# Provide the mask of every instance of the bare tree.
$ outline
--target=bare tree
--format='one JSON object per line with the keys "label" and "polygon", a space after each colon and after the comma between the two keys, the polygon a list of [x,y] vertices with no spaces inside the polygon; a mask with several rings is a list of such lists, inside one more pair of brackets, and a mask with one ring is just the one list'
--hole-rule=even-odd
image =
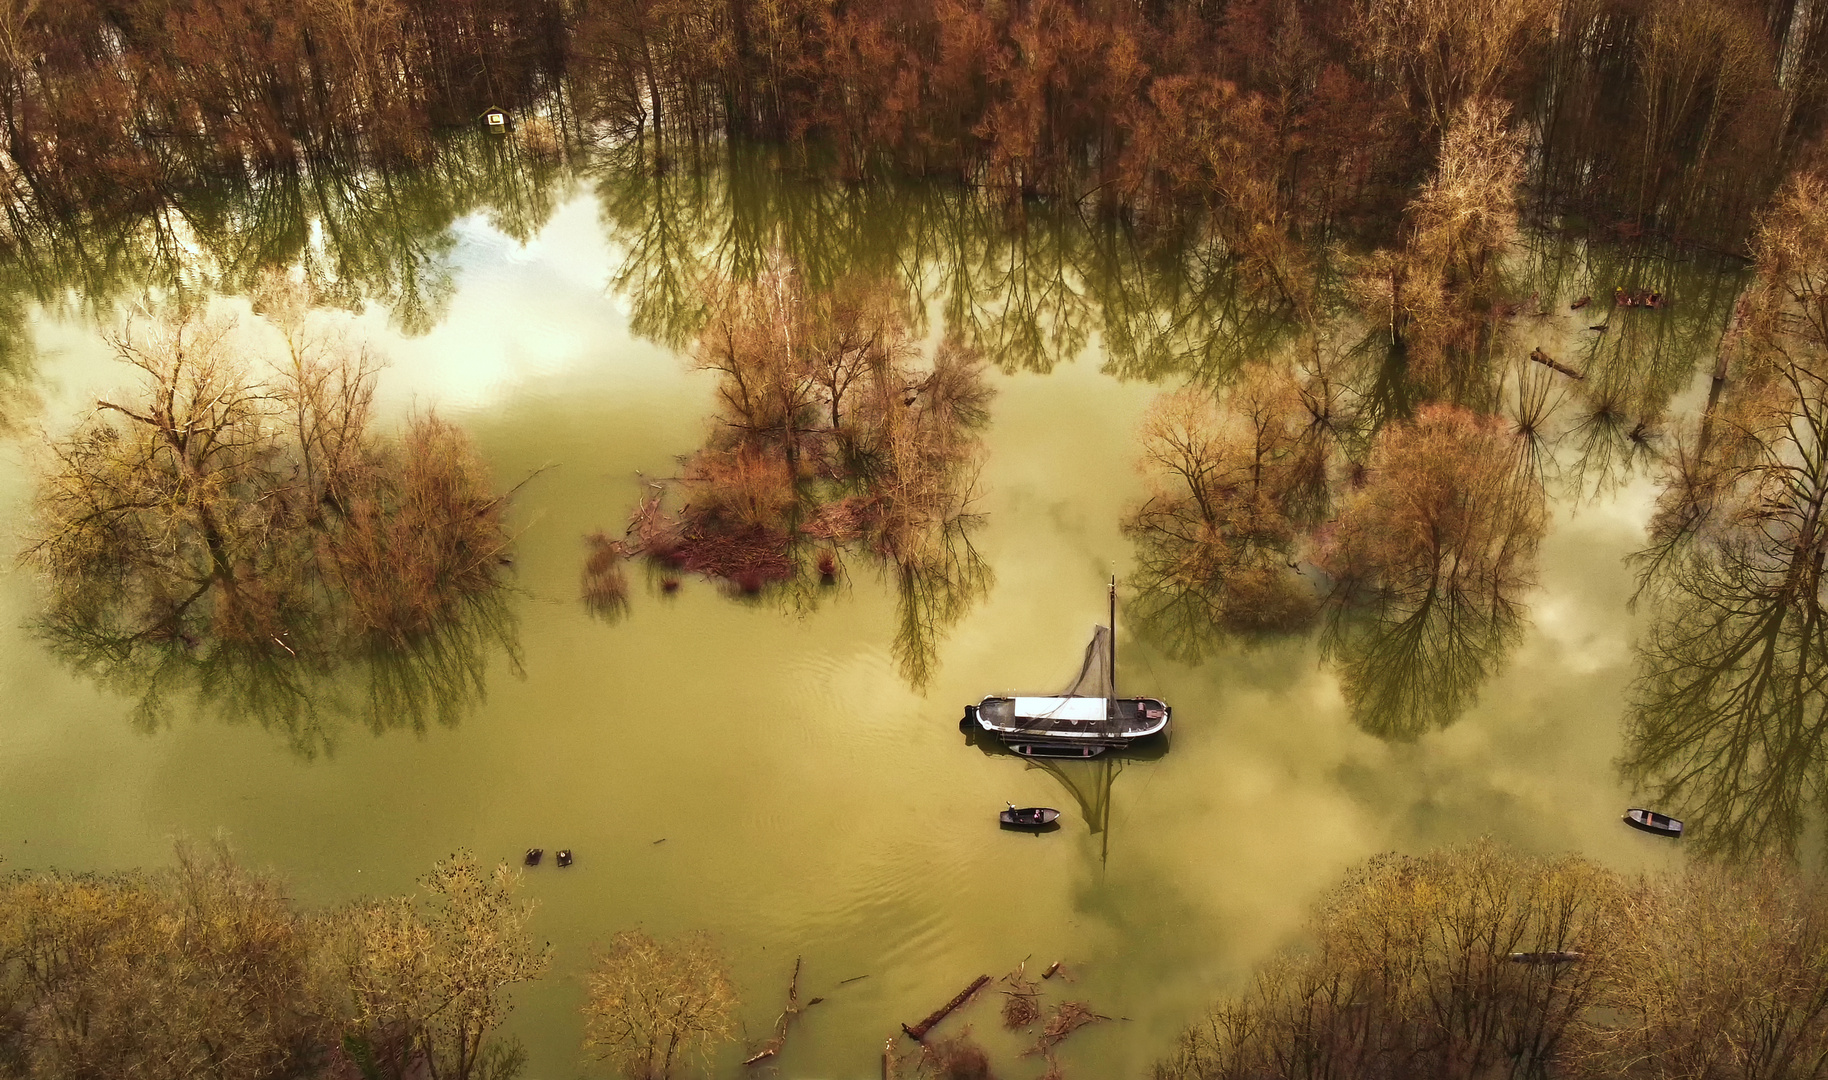
{"label": "bare tree", "polygon": [[1617,910],[1620,924],[1605,952],[1592,955],[1602,987],[1593,1010],[1569,1031],[1566,1075],[1629,1080],[1705,1075],[1742,1080],[1783,1077],[1800,1079],[1828,1077],[1828,890],[1781,861],[1743,863],[1699,862],[1675,872],[1640,879],[1621,891]]}
{"label": "bare tree", "polygon": [[526,928],[533,904],[517,900],[520,872],[504,863],[487,872],[471,854],[463,851],[440,863],[420,882],[427,898],[407,897],[359,904],[334,914],[330,928],[335,962],[347,988],[346,1027],[368,1058],[397,1080],[427,1074],[440,1080],[500,1080],[517,1072],[523,1059],[517,1044],[493,1036],[511,1008],[505,994],[510,986],[539,977],[550,963],[548,947],[537,945]]}
{"label": "bare tree", "polygon": [[586,1048],[594,1048],[629,1080],[668,1080],[700,1063],[707,1064],[716,1048],[734,1038],[732,1015],[738,1001],[723,959],[706,936],[694,935],[675,941],[660,941],[636,930],[618,933],[599,956],[587,981]]}
{"label": "bare tree", "polygon": [[1577,858],[1550,860],[1517,855],[1483,842],[1417,857],[1382,855],[1355,869],[1320,905],[1311,924],[1312,947],[1280,958],[1259,971],[1253,988],[1219,1004],[1183,1035],[1176,1053],[1156,1065],[1156,1080],[1305,1080],[1423,1076],[1466,1078],[1546,1076],[1570,1029],[1603,993],[1595,964],[1582,963],[1513,964],[1511,953],[1593,955],[1613,941],[1608,909],[1617,887],[1605,870]]}

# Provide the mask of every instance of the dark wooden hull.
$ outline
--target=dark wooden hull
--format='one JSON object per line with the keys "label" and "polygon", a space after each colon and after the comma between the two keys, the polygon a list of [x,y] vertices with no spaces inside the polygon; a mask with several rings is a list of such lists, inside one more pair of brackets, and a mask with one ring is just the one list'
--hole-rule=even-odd
{"label": "dark wooden hull", "polygon": [[1012,743],[1008,746],[1015,753],[1022,756],[1034,758],[1089,759],[1104,753],[1108,746],[1101,744],[1086,744],[1080,745],[1037,743]]}
{"label": "dark wooden hull", "polygon": [[1681,821],[1650,811],[1634,808],[1626,813],[1622,819],[1626,824],[1640,831],[1669,838],[1680,838],[1683,834],[1683,825]]}
{"label": "dark wooden hull", "polygon": [[1043,829],[1054,825],[1059,817],[1059,811],[1052,808],[1037,807],[1006,810],[999,813],[1000,824],[1004,827],[1018,829]]}

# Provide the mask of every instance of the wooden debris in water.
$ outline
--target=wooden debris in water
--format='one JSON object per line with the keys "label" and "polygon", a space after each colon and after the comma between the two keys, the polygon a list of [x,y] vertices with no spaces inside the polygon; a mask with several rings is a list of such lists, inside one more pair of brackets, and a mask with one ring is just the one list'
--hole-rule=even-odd
{"label": "wooden debris in water", "polygon": [[1009,984],[1010,989],[1002,991],[1005,997],[1002,1012],[1003,1023],[1006,1029],[1015,1030],[1027,1027],[1042,1015],[1039,1004],[1039,982],[1025,977],[1026,960],[1015,970],[1003,977],[1003,981]]}
{"label": "wooden debris in water", "polygon": [[1528,357],[1534,362],[1544,365],[1557,372],[1574,379],[1579,380],[1584,379],[1584,375],[1580,372],[1556,361],[1547,355],[1541,348],[1537,346]]}
{"label": "wooden debris in water", "polygon": [[814,997],[803,1006],[799,1002],[798,987],[802,958],[796,957],[793,972],[788,990],[788,1005],[777,1020],[774,1035],[742,1063],[746,1066],[752,1066],[776,1056],[783,1047],[790,1028],[804,1011],[823,1001],[823,997]]}
{"label": "wooden debris in water", "polygon": [[1052,1062],[1052,1052],[1055,1047],[1076,1031],[1093,1023],[1110,1020],[1108,1016],[1096,1013],[1083,1002],[1070,1001],[1054,1006],[1034,1047],[1025,1052],[1025,1056],[1039,1054]]}
{"label": "wooden debris in water", "polygon": [[991,981],[991,977],[986,974],[978,977],[967,987],[944,1005],[913,1027],[903,1024],[902,1031],[917,1042],[924,1041],[925,1035],[948,1015],[969,1000],[978,990]]}
{"label": "wooden debris in water", "polygon": [[1063,962],[1058,960],[1049,966],[1042,976],[1043,980],[1050,980],[1058,973],[1062,972]]}

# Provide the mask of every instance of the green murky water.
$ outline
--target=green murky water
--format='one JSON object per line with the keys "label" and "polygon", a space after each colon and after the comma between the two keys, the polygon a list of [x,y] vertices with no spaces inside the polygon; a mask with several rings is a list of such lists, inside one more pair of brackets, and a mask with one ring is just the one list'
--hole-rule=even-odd
{"label": "green murky water", "polygon": [[[1555,501],[1522,639],[1457,723],[1409,743],[1381,741],[1356,726],[1314,639],[1276,640],[1185,665],[1123,626],[1121,686],[1171,701],[1177,721],[1167,753],[1046,768],[967,745],[956,725],[963,704],[995,691],[1062,684],[1104,608],[1104,578],[1127,573],[1134,552],[1118,523],[1146,492],[1135,462],[1137,421],[1155,395],[1282,332],[1191,261],[1161,266],[1122,233],[1054,219],[1012,224],[945,190],[827,188],[760,173],[652,181],[498,178],[479,195],[450,196],[453,179],[392,204],[372,192],[347,222],[319,203],[315,233],[288,241],[361,283],[348,327],[389,356],[379,389],[385,423],[431,408],[471,431],[502,484],[542,469],[515,499],[515,657],[496,649],[459,724],[376,734],[325,702],[331,750],[303,758],[281,734],[181,707],[160,731],[134,727],[135,700],[57,662],[30,630],[40,597],[27,572],[0,575],[0,850],[9,868],[107,869],[165,862],[173,837],[226,835],[249,863],[277,869],[310,904],[407,890],[432,861],[461,846],[509,860],[530,845],[574,848],[577,865],[528,872],[537,933],[557,949],[552,974],[520,995],[511,1027],[529,1043],[533,1078],[586,1072],[577,1007],[592,943],[621,928],[711,931],[734,962],[748,1034],[760,1039],[778,1014],[794,957],[805,960],[802,993],[827,997],[791,1035],[780,1076],[874,1077],[883,1040],[981,974],[1066,960],[1074,996],[1117,1019],[1075,1035],[1061,1055],[1072,1076],[1138,1076],[1209,1000],[1295,936],[1311,902],[1357,859],[1490,835],[1532,851],[1580,851],[1623,870],[1664,864],[1674,850],[1619,825],[1631,793],[1615,767],[1639,624],[1622,558],[1641,544],[1657,488],[1641,468],[1591,466]],[[815,284],[859,268],[919,283],[933,330],[966,328],[998,363],[976,542],[992,583],[938,640],[930,681],[911,688],[893,654],[897,593],[862,562],[810,611],[739,601],[692,579],[673,597],[639,590],[621,622],[594,620],[577,599],[585,533],[622,527],[644,484],[702,442],[714,384],[654,338],[678,340],[692,303],[679,278],[695,260],[741,271],[771,236],[783,237]],[[39,429],[63,432],[96,396],[128,382],[102,338],[136,280],[235,292],[239,246],[183,226],[161,254],[119,260],[117,277],[28,265],[36,293],[7,325],[39,406],[13,406],[29,434],[0,443],[0,517],[22,532]],[[1540,343],[1633,394],[1695,407],[1733,282],[1687,270],[1688,310],[1594,339],[1560,296]],[[1006,800],[1062,806],[1067,827],[1042,838],[998,832],[993,814]],[[1551,265],[1531,263],[1550,289],[1609,291],[1611,265]],[[1042,1068],[999,1032],[987,997],[966,1017],[1021,1077]],[[225,211],[220,235],[260,235]]]}

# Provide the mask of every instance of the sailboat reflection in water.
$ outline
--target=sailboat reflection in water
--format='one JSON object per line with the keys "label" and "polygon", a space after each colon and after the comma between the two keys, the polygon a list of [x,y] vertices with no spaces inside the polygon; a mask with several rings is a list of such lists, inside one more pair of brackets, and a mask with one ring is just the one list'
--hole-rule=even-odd
{"label": "sailboat reflection in water", "polygon": [[1111,627],[1097,627],[1085,653],[1080,672],[1063,693],[1053,696],[991,696],[966,709],[965,723],[996,737],[1015,752],[1030,757],[1089,758],[1167,731],[1171,717],[1169,707],[1159,699],[1143,697],[1119,698],[1115,689],[1115,578],[1110,585]]}

